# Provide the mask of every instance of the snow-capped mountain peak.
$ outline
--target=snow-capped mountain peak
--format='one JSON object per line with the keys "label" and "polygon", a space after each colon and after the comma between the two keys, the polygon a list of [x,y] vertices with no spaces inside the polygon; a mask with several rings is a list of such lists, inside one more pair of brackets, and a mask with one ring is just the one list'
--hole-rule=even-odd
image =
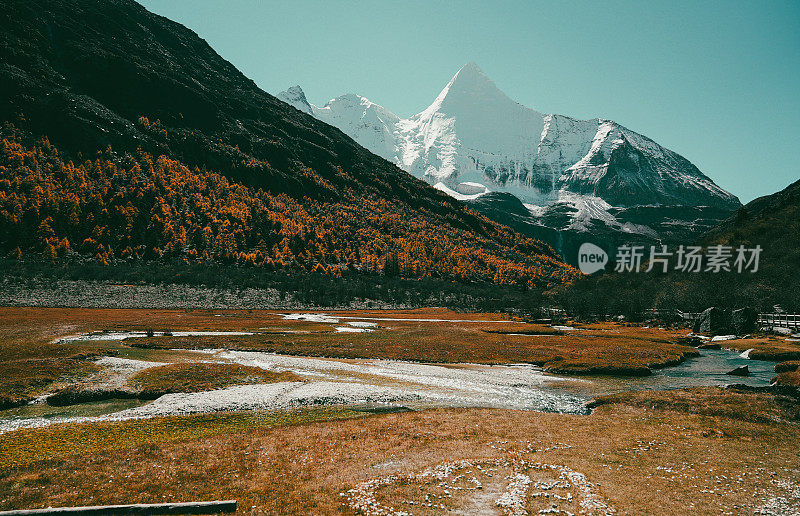
{"label": "snow-capped mountain peak", "polygon": [[306,113],[312,114],[312,110],[311,106],[308,102],[304,93],[300,86],[296,85],[291,87],[284,91],[277,94],[276,97],[286,103],[291,105],[297,109]]}
{"label": "snow-capped mountain peak", "polygon": [[[400,155],[394,160],[413,174],[434,184],[440,181],[453,188],[460,182],[487,183],[482,170],[482,164],[496,161],[497,156],[505,164],[530,161],[534,158],[544,124],[541,114],[514,101],[502,92],[475,63],[468,63],[457,72],[429,107],[420,113],[398,124],[400,139]],[[469,155],[468,161],[461,159]]]}
{"label": "snow-capped mountain peak", "polygon": [[364,97],[356,94],[345,94],[327,102],[322,108],[312,107],[315,116],[327,122],[330,119],[340,119],[347,118],[350,122],[353,114],[359,114],[359,120],[365,125],[380,124],[388,125],[397,123],[400,120],[398,116],[381,106],[370,101]]}
{"label": "snow-capped mountain peak", "polygon": [[[410,118],[402,119],[389,110],[358,95],[348,94],[333,99],[320,108],[308,103],[298,86],[278,94],[279,98],[340,129],[369,150],[455,197],[466,201],[494,191],[493,198],[505,192],[515,196],[530,209],[533,217],[547,218],[542,213],[557,212],[561,229],[590,230],[592,219],[612,227],[613,210],[635,207],[706,206],[724,212],[740,207],[738,199],[718,186],[683,157],[648,138],[607,119],[580,120],[557,114],[545,114],[522,105],[510,98],[474,63],[468,63],[457,72],[428,107]],[[634,228],[637,233],[652,235],[656,232],[646,228]]]}
{"label": "snow-capped mountain peak", "polygon": [[502,92],[496,85],[474,62],[470,62],[461,68],[452,78],[429,107],[417,116],[423,116],[432,112],[438,112],[451,114],[455,116],[468,114],[476,109],[498,109],[507,110],[519,105]]}
{"label": "snow-capped mountain peak", "polygon": [[342,130],[368,149],[432,184],[442,183],[457,192],[457,184],[465,182],[483,184],[491,191],[510,192],[525,202],[538,205],[556,201],[561,191],[599,197],[614,205],[664,205],[687,204],[735,208],[741,205],[736,198],[716,185],[686,159],[649,139],[610,120],[602,119],[580,120],[557,114],[545,114],[517,103],[502,92],[475,63],[471,62],[459,69],[429,107],[407,119],[402,119],[387,109],[359,95],[347,94],[333,99],[320,108],[308,103],[300,87],[293,87],[277,96],[283,100]]}
{"label": "snow-capped mountain peak", "polygon": [[348,93],[330,100],[322,108],[307,102],[304,92],[298,85],[276,95],[281,100],[343,131],[367,149],[380,156],[389,159],[397,153],[397,147],[393,136],[394,128],[401,119],[390,111],[358,94]]}

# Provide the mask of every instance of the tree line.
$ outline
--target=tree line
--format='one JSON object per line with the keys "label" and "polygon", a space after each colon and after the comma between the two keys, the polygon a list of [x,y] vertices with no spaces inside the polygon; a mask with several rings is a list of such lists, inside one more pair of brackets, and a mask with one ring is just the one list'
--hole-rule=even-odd
{"label": "tree line", "polygon": [[456,220],[410,209],[408,205],[367,193],[345,192],[334,200],[274,194],[238,183],[212,171],[188,166],[165,155],[155,156],[143,151],[120,154],[109,148],[81,161],[68,160],[46,138],[31,142],[5,127],[0,142],[0,254],[15,259],[37,258],[53,263],[78,254],[104,265],[126,261],[173,260],[235,264],[269,270],[312,271],[337,277],[349,270],[403,278],[439,278],[464,282],[486,282],[523,288],[540,288],[570,280],[579,273],[559,261],[544,244],[497,225],[492,235],[480,234]]}

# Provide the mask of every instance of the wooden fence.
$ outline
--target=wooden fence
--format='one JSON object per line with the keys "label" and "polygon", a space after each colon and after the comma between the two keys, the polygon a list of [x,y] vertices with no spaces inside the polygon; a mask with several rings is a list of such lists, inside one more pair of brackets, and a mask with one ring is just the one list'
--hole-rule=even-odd
{"label": "wooden fence", "polygon": [[776,327],[774,326],[796,329],[800,329],[800,315],[796,314],[774,313],[763,313],[759,315],[758,321],[760,325],[765,326]]}

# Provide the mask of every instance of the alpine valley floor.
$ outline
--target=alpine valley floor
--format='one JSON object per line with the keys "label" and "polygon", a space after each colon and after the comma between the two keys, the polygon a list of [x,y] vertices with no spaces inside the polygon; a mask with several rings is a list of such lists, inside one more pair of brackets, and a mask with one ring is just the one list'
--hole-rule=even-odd
{"label": "alpine valley floor", "polygon": [[750,382],[751,387],[769,385],[771,362],[750,359],[752,378],[726,381],[713,370],[740,359],[741,349],[783,356],[800,351],[797,341],[764,336],[720,342],[724,350],[700,350],[678,343],[688,331],[607,324],[556,326],[531,324],[498,314],[457,313],[445,310],[314,313],[235,310],[213,311],[27,308],[4,308],[0,310],[0,392],[5,409],[0,412],[0,509],[221,499],[237,498],[240,513],[275,514],[799,514],[800,506],[800,405],[795,397],[715,385]]}

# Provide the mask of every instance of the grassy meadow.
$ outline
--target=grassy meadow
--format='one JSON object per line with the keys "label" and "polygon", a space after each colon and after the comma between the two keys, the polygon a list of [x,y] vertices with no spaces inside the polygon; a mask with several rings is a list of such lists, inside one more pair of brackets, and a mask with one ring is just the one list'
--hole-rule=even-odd
{"label": "grassy meadow", "polygon": [[[393,412],[358,406],[326,406],[63,423],[0,433],[0,509],[222,499],[237,498],[240,514],[389,514],[396,510],[417,514],[534,514],[546,509],[588,514],[693,514],[790,513],[800,506],[800,404],[795,396],[707,387],[665,391],[629,391],[597,397],[590,415],[482,408],[447,408]],[[4,308],[0,310],[0,394],[7,405],[0,418],[50,413],[46,403],[13,407],[51,393],[92,390],[142,399],[127,401],[106,400],[68,406],[60,414],[104,415],[116,407],[138,406],[161,394],[199,392],[241,385],[315,381],[292,373],[224,362],[216,355],[195,352],[204,349],[244,350],[348,360],[377,358],[444,365],[528,363],[587,382],[605,376],[638,375],[685,360],[699,353],[682,338],[688,330],[605,323],[554,327],[517,320],[502,314],[458,313],[443,309],[339,312],[291,320],[274,311],[219,311]],[[759,334],[752,338],[720,342],[725,348],[762,353],[777,362],[800,350],[795,342]],[[797,380],[793,362],[778,367],[785,386]],[[99,357],[108,357],[143,369],[115,370]],[[114,331],[138,331],[150,336],[114,340]],[[178,332],[241,332],[237,335],[185,335]]]}

